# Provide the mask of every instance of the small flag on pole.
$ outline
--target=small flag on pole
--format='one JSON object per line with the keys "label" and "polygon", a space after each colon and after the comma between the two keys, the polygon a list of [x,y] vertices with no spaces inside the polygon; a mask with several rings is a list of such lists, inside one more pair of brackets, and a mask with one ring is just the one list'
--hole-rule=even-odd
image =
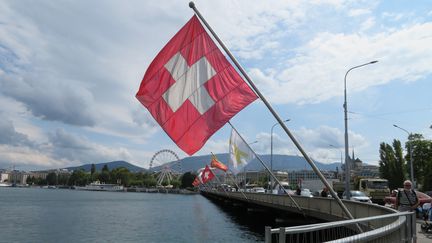
{"label": "small flag on pole", "polygon": [[200,186],[199,185],[201,182],[199,178],[201,176],[199,175],[197,177],[196,175],[194,182],[193,180],[192,184],[194,187]]}
{"label": "small flag on pole", "polygon": [[206,183],[214,178],[215,176],[214,174],[208,165],[207,164],[205,168],[202,172],[201,179],[203,184]]}
{"label": "small flag on pole", "polygon": [[226,165],[219,161],[215,155],[212,155],[212,158],[210,166],[214,168],[217,168],[225,172],[227,171],[228,167]]}
{"label": "small flag on pole", "polygon": [[249,162],[255,158],[255,156],[253,152],[246,143],[236,131],[235,129],[232,129],[229,145],[230,162],[230,166],[232,171],[234,174],[238,174]]}

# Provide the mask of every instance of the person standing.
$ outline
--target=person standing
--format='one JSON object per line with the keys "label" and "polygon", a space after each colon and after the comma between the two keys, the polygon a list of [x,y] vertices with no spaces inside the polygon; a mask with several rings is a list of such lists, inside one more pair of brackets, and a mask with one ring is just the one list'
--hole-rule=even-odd
{"label": "person standing", "polygon": [[[404,188],[402,190],[398,190],[396,197],[396,199],[395,208],[401,212],[412,212],[416,210],[420,203],[419,199],[415,192],[412,188],[412,183],[410,180],[406,180],[403,184]],[[417,237],[416,236],[416,215],[412,213],[411,218],[411,228],[413,236],[413,242],[416,242]]]}
{"label": "person standing", "polygon": [[403,190],[398,190],[396,197],[396,201],[395,208],[402,212],[410,211],[411,212],[413,211],[419,206],[420,202],[415,192],[412,188],[412,182],[408,180],[407,180],[403,183],[404,187]]}

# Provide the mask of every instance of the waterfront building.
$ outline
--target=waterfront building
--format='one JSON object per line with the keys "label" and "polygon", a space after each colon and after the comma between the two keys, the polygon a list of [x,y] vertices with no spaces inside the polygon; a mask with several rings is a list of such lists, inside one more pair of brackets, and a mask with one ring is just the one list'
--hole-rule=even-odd
{"label": "waterfront building", "polygon": [[9,173],[8,173],[4,171],[5,172],[0,172],[0,183],[8,182],[9,180]]}

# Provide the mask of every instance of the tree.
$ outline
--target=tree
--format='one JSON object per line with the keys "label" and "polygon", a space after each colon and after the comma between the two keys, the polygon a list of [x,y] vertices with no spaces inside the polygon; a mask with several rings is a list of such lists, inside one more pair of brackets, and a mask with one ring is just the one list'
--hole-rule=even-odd
{"label": "tree", "polygon": [[50,172],[46,177],[47,184],[50,185],[56,185],[57,183],[57,174],[54,172]]}
{"label": "tree", "polygon": [[69,178],[68,185],[72,186],[76,185],[77,186],[84,186],[88,184],[89,183],[90,175],[81,169],[79,170],[75,170]]}
{"label": "tree", "polygon": [[381,177],[387,179],[389,182],[389,188],[394,189],[401,187],[403,182],[405,179],[406,169],[405,165],[405,161],[402,154],[402,149],[401,144],[399,140],[393,140],[393,147],[388,144],[384,143],[384,142],[380,144],[380,154],[379,169]]}
{"label": "tree", "polygon": [[118,167],[120,168],[113,169],[110,174],[110,179],[111,183],[115,183],[113,184],[120,183],[121,185],[128,186],[131,178],[131,174],[127,168],[123,167]]}
{"label": "tree", "polygon": [[[408,141],[405,145],[408,152],[405,158],[409,162],[412,157],[414,172],[414,177],[418,184],[419,184],[423,187],[421,189],[425,191],[432,190],[432,157],[432,140],[425,140],[421,134],[413,134],[409,136]],[[407,171],[410,172],[410,167],[408,167]],[[412,151],[410,153],[410,147]]]}
{"label": "tree", "polygon": [[185,172],[181,177],[181,181],[180,188],[184,188],[193,187],[192,183],[195,179],[196,175],[191,173],[192,172]]}
{"label": "tree", "polygon": [[99,180],[104,183],[109,183],[110,179],[110,174],[108,166],[105,164],[102,169],[101,174],[99,176]]}
{"label": "tree", "polygon": [[95,164],[92,164],[91,167],[91,173],[92,177],[93,175],[96,171],[96,169]]}

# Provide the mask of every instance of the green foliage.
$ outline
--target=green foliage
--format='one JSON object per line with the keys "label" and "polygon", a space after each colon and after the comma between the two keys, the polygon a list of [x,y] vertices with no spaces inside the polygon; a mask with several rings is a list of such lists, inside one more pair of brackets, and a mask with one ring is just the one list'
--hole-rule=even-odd
{"label": "green foliage", "polygon": [[93,175],[96,171],[96,169],[95,164],[92,164],[91,167],[91,175]]}
{"label": "green foliage", "polygon": [[[425,140],[421,134],[414,134],[409,136],[409,141],[405,145],[408,152],[405,159],[409,162],[411,158],[411,151],[414,170],[414,176],[418,184],[422,184],[422,190],[425,191],[432,190],[432,140]],[[410,172],[410,167],[408,166],[406,171]]]}
{"label": "green foliage", "polygon": [[46,177],[47,184],[50,185],[56,185],[57,183],[57,176],[55,172],[50,172]]}
{"label": "green foliage", "polygon": [[181,181],[180,188],[188,188],[193,187],[192,183],[195,179],[196,175],[191,173],[192,172],[185,172],[181,177]]}
{"label": "green foliage", "polygon": [[128,187],[132,176],[128,169],[123,167],[118,167],[120,168],[113,169],[110,173],[110,182],[114,184],[120,184],[124,186]]}
{"label": "green foliage", "polygon": [[402,149],[400,141],[394,139],[393,143],[393,147],[388,144],[384,143],[380,143],[380,154],[379,169],[381,176],[389,181],[389,188],[394,189],[401,187],[403,182],[405,179],[406,170],[405,169],[405,161],[402,155]]}
{"label": "green foliage", "polygon": [[173,187],[174,188],[179,188],[181,184],[181,182],[178,178],[174,178],[171,182],[171,184]]}
{"label": "green foliage", "polygon": [[90,183],[90,174],[82,170],[77,170],[73,172],[69,179],[68,185],[71,186],[84,186]]}

